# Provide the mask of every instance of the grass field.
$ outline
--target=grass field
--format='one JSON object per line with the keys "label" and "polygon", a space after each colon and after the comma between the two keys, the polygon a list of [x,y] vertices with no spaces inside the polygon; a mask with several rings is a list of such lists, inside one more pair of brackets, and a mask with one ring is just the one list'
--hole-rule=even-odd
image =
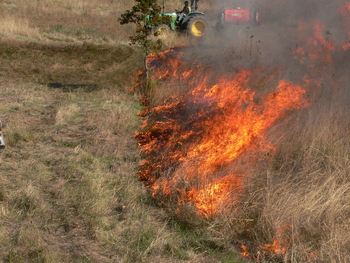
{"label": "grass field", "polygon": [[136,113],[141,110],[138,95],[130,92],[133,80],[142,66],[142,51],[128,45],[128,31],[132,27],[119,25],[117,20],[120,14],[133,4],[128,1],[28,1],[1,1],[0,6],[1,19],[0,32],[0,117],[7,146],[0,153],[0,262],[189,262],[215,262],[226,258],[232,261],[235,256],[231,251],[217,250],[215,246],[206,245],[210,235],[201,230],[188,228],[155,206],[148,193],[136,176],[140,159],[134,136],[141,123]]}
{"label": "grass field", "polygon": [[[141,120],[137,113],[143,110],[138,92],[131,91],[139,71],[143,66],[143,53],[139,48],[128,44],[129,33],[133,30],[131,25],[121,26],[118,21],[120,14],[133,5],[133,1],[103,0],[9,0],[0,2],[0,115],[7,148],[0,150],[0,262],[12,263],[43,262],[47,263],[82,262],[165,262],[227,263],[250,262],[350,262],[349,218],[350,204],[349,194],[350,148],[348,136],[350,132],[348,54],[334,52],[332,65],[318,65],[307,85],[311,106],[292,113],[265,134],[275,147],[273,155],[265,156],[246,181],[246,187],[238,209],[229,210],[210,218],[197,216],[192,206],[184,213],[177,213],[172,205],[159,205],[137,177],[141,155],[134,136],[140,130]],[[151,100],[156,107],[180,88],[154,81]],[[213,1],[203,2],[203,10],[217,9]],[[168,12],[182,7],[182,0],[167,6]],[[258,93],[266,80],[256,78],[254,82]],[[251,258],[239,258],[242,252],[254,254]],[[296,72],[308,68],[304,65],[296,68]],[[177,37],[176,43],[181,42],[183,37]]]}

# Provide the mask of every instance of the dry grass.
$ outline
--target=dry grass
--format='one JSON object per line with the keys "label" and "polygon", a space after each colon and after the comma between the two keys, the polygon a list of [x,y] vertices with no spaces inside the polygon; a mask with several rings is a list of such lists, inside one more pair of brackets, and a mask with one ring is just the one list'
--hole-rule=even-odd
{"label": "dry grass", "polygon": [[0,79],[4,82],[14,82],[23,81],[39,83],[43,83],[55,88],[63,88],[66,90],[73,90],[83,85],[86,90],[91,90],[98,89],[102,86],[106,87],[117,86],[118,89],[125,90],[129,89],[128,84],[132,81],[133,75],[128,73],[131,65],[135,65],[134,71],[137,71],[137,66],[143,64],[137,61],[139,52],[126,45],[115,46],[106,44],[102,45],[95,43],[86,44],[81,45],[77,44],[61,45],[58,43],[42,43],[24,42],[17,40],[4,40],[0,45],[0,50],[3,54],[0,68],[2,72]]}
{"label": "dry grass", "polygon": [[[0,36],[8,38],[19,37],[33,41],[59,41],[67,43],[80,43],[87,42],[116,44],[127,44],[130,30],[132,30],[132,25],[121,26],[118,21],[119,16],[128,9],[133,6],[133,1],[100,0],[78,1],[73,1],[63,0],[59,1],[45,0],[10,0],[5,2],[1,3],[0,13],[2,18],[2,22],[0,26]],[[174,2],[170,1],[165,4],[164,12],[172,12],[183,7],[183,1]],[[201,11],[209,10],[212,8],[209,1],[201,4]],[[159,1],[162,7],[163,2]]]}
{"label": "dry grass", "polygon": [[[349,144],[348,135],[350,131],[348,105],[340,103],[339,99],[334,104],[329,100],[323,100],[311,107],[294,114],[293,119],[279,126],[270,133],[270,139],[278,145],[276,153],[269,162],[262,161],[257,171],[247,178],[247,188],[241,200],[233,210],[224,212],[214,220],[217,229],[221,229],[221,235],[217,235],[224,242],[231,242],[235,240],[237,245],[246,244],[251,255],[257,255],[259,251],[261,256],[255,259],[259,262],[348,262],[350,258],[349,219],[349,210],[350,206],[349,197],[350,184],[349,177]],[[274,244],[277,249],[286,248],[285,253],[278,253],[278,250],[270,250],[262,244]],[[270,252],[265,255],[260,252]]]}
{"label": "dry grass", "polygon": [[[311,71],[314,82],[308,85],[304,83],[312,102],[310,107],[293,113],[269,131],[268,138],[276,148],[274,155],[261,156],[258,167],[247,176],[245,190],[240,201],[231,209],[203,222],[198,219],[190,205],[177,214],[180,219],[192,226],[197,226],[203,223],[217,245],[238,249],[244,243],[257,262],[350,262],[349,217],[349,194],[350,186],[349,175],[349,127],[349,73],[343,69],[348,65],[348,54],[341,51],[332,53],[333,65],[325,65],[320,60],[313,70],[301,69],[303,76]],[[171,75],[176,70],[177,76],[194,64],[188,63],[173,70],[159,81],[155,80],[151,101],[151,107],[163,104],[164,100],[174,95],[181,99],[181,93],[188,92],[188,86],[178,78]],[[194,62],[188,58],[197,51],[189,48],[180,50],[185,52],[184,56],[179,55],[180,59]],[[267,91],[263,81],[257,78],[253,85],[261,93]],[[206,72],[213,72],[202,66],[202,75],[193,75],[193,79],[199,82]],[[283,77],[300,68],[293,65],[293,59],[288,60],[289,71]],[[171,113],[165,112],[158,120],[173,121]],[[170,60],[162,64],[163,73],[166,66],[175,68]],[[182,114],[192,114],[196,111],[189,107]],[[235,72],[231,69],[224,70],[217,66],[219,72]],[[170,127],[165,133],[173,135]],[[155,126],[155,134],[162,131]],[[187,187],[191,182],[180,182]],[[214,61],[220,63],[220,54]],[[203,47],[208,53],[210,58],[209,48]],[[206,57],[200,54],[197,58]],[[186,107],[191,104],[185,101]],[[274,53],[266,53],[273,57]],[[212,61],[206,58],[202,61]],[[153,121],[151,115],[149,124]],[[164,136],[164,141],[169,137]]]}
{"label": "dry grass", "polygon": [[17,1],[6,1],[1,4],[1,9],[2,23],[0,27],[0,36],[13,37],[19,36],[33,40],[59,40],[65,42],[94,41],[104,43],[126,42],[127,34],[118,23],[117,19],[121,13],[132,6],[132,2],[128,1],[112,1],[108,0],[102,1],[58,1],[44,0],[36,1],[21,0]]}
{"label": "dry grass", "polygon": [[159,262],[213,262],[207,254],[197,253],[198,244],[193,241],[202,235],[180,230],[180,224],[175,222],[169,223],[170,218],[164,212],[153,206],[145,189],[138,181],[136,175],[139,158],[133,135],[140,125],[135,113],[140,109],[137,98],[114,89],[102,89],[95,91],[86,91],[83,87],[67,92],[62,88],[50,88],[45,85],[31,84],[15,84],[1,87],[1,113],[7,146],[0,154],[1,170],[0,205],[0,229],[1,247],[0,258],[5,262],[151,262],[155,259]]}
{"label": "dry grass", "polygon": [[[329,100],[328,88],[324,87],[318,103],[309,108],[293,114],[291,121],[283,123],[269,132],[269,139],[278,145],[274,156],[262,161],[260,166],[247,179],[246,191],[237,206],[210,219],[201,219],[190,205],[179,212],[159,207],[136,177],[140,156],[133,136],[141,124],[136,114],[140,109],[138,94],[129,94],[133,77],[142,66],[142,55],[137,48],[129,47],[127,38],[132,26],[121,27],[117,21],[118,16],[133,5],[131,1],[101,0],[80,1],[22,0],[9,0],[0,2],[2,21],[0,28],[0,112],[7,147],[0,152],[0,261],[9,262],[239,262],[236,253],[244,243],[252,254],[261,249],[260,245],[271,244],[277,236],[288,249],[286,255],[262,256],[254,261],[267,262],[346,262],[350,261],[349,216],[349,119],[346,88],[348,81],[347,75],[338,83],[344,93]],[[157,90],[159,83],[155,81],[152,85],[151,105],[158,105],[178,91],[183,92],[181,85],[169,85]],[[184,42],[183,37],[175,34],[165,42],[171,46]],[[182,7],[182,1],[167,4],[166,13]],[[212,2],[202,3],[202,11],[217,7]]]}
{"label": "dry grass", "polygon": [[204,242],[212,237],[203,231],[189,228],[156,206],[146,190],[136,177],[139,160],[139,155],[133,135],[141,123],[136,114],[141,109],[137,94],[129,94],[132,80],[142,65],[142,57],[138,49],[127,45],[127,38],[131,27],[121,27],[117,21],[118,16],[133,4],[129,1],[101,0],[90,1],[12,0],[0,2],[2,21],[0,28],[0,51],[1,55],[0,78],[0,114],[7,147],[0,152],[0,262],[7,262],[167,262],[218,262],[222,259],[236,257],[229,251],[224,251]]}
{"label": "dry grass", "polygon": [[[347,262],[349,258],[349,239],[347,233],[348,223],[349,195],[349,182],[347,174],[349,173],[349,143],[347,139],[349,131],[349,116],[347,112],[342,112],[346,107],[341,110],[325,111],[323,106],[309,111],[309,118],[306,122],[306,127],[298,127],[293,136],[293,145],[281,145],[279,149],[289,149],[288,153],[283,153],[283,158],[278,151],[276,158],[276,170],[271,173],[271,182],[277,181],[276,185],[271,185],[268,193],[271,198],[264,209],[263,217],[279,222],[287,222],[292,225],[293,231],[290,237],[292,241],[289,258],[297,258],[304,253],[306,258],[308,251],[316,251],[319,260],[329,262]],[[299,145],[299,150],[294,149]],[[283,166],[278,165],[282,162]]]}
{"label": "dry grass", "polygon": [[24,19],[19,19],[18,17],[11,15],[7,14],[3,14],[2,16],[3,22],[1,23],[0,30],[1,34],[8,37],[13,36],[18,36],[30,38],[39,39],[41,38],[41,36],[38,29],[30,27],[28,21]]}

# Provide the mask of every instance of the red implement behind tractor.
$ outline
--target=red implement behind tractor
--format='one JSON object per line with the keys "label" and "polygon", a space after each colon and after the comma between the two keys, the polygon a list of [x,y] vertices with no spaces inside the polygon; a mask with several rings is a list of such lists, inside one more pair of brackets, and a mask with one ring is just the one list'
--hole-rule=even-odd
{"label": "red implement behind tractor", "polygon": [[228,26],[259,26],[261,23],[259,9],[242,9],[240,7],[236,8],[223,8],[218,16],[217,29],[222,29]]}

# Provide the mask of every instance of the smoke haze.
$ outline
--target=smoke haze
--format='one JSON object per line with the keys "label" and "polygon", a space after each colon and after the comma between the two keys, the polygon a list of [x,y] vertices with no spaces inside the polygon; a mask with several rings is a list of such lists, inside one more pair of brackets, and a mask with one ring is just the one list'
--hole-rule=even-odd
{"label": "smoke haze", "polygon": [[[284,1],[268,0],[266,1],[216,1],[209,16],[211,25],[214,29],[203,39],[198,41],[192,46],[184,49],[184,57],[189,64],[206,64],[201,76],[195,76],[199,79],[208,74],[233,74],[239,68],[250,70],[258,70],[262,78],[272,70],[279,70],[279,78],[299,83],[314,95],[338,96],[331,91],[341,89],[341,102],[348,90],[341,87],[348,84],[349,48],[344,47],[349,42],[350,30],[350,10],[346,1],[300,1]],[[217,15],[223,7],[232,8],[242,7],[242,9],[259,10],[261,22],[260,26],[250,24],[234,25],[227,25],[220,31],[216,29]]]}

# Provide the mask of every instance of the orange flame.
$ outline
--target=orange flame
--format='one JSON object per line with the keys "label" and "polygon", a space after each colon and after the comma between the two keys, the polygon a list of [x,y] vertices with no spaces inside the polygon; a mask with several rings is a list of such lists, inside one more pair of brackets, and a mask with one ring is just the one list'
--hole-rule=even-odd
{"label": "orange flame", "polygon": [[[222,77],[217,84],[209,85],[211,75],[207,76],[184,95],[168,99],[165,104],[150,109],[146,116],[152,116],[152,123],[147,117],[142,126],[146,132],[136,134],[142,154],[148,159],[141,164],[140,177],[146,184],[152,192],[154,197],[161,199],[179,196],[179,207],[184,202],[192,202],[198,214],[207,217],[214,215],[233,204],[245,187],[239,169],[232,164],[247,150],[254,148],[258,151],[266,151],[271,149],[270,144],[264,141],[264,132],[288,111],[304,107],[308,104],[303,98],[305,91],[300,86],[280,79],[275,91],[262,97],[260,102],[256,102],[257,94],[249,87],[249,83],[254,73],[243,69],[235,75]],[[185,64],[181,61],[174,63],[175,59],[170,58],[171,64],[174,68],[172,78],[180,79],[177,75],[180,67]],[[184,78],[188,78],[192,72],[201,67],[192,65],[192,69],[182,71]],[[160,71],[156,77],[163,76],[164,71]],[[160,59],[165,60],[165,55],[161,54]]]}
{"label": "orange flame", "polygon": [[278,255],[282,255],[286,253],[287,251],[287,247],[290,241],[288,236],[284,233],[291,228],[291,225],[287,224],[283,224],[282,226],[278,228],[272,244],[266,244],[259,247],[263,250],[262,253],[268,253],[273,256]]}
{"label": "orange flame", "polygon": [[227,201],[231,201],[229,194],[233,189],[235,187],[239,188],[242,183],[240,179],[234,176],[227,176],[216,180],[212,182],[208,185],[201,189],[193,189],[188,192],[188,199],[193,200],[198,214],[207,217],[209,217],[217,213],[217,212],[230,205]]}
{"label": "orange flame", "polygon": [[[279,74],[271,73],[263,79],[270,92],[263,92],[252,85],[254,77],[263,69],[248,70],[236,68],[229,74],[215,78],[215,71],[203,76],[203,71],[211,67],[193,62],[188,67],[182,58],[184,51],[180,48],[173,48],[164,52],[150,55],[147,61],[157,82],[169,86],[176,85],[184,88],[180,92],[165,100],[163,104],[152,108],[145,107],[145,111],[140,114],[143,118],[142,131],[135,135],[144,160],[140,163],[139,177],[151,192],[153,197],[162,202],[169,202],[176,205],[179,212],[186,203],[200,216],[208,218],[233,208],[238,202],[245,189],[245,180],[261,155],[274,149],[273,145],[266,140],[265,135],[274,124],[285,116],[288,112],[308,106],[309,102],[304,98],[306,92],[301,86],[290,81],[277,79]],[[298,28],[302,42],[292,50],[292,54],[306,70],[302,83],[315,88],[322,86],[322,80],[315,78],[320,67],[328,68],[332,62],[332,53],[336,51],[336,46],[327,36],[326,26],[319,21],[308,24],[302,22]],[[242,257],[270,256],[285,255],[291,242],[290,224],[281,224],[277,229],[270,243],[261,245],[255,255],[249,253],[247,247],[242,245]],[[339,9],[344,27],[350,36],[350,1]],[[339,49],[350,50],[350,41],[344,41]],[[310,259],[318,259],[318,253],[306,250]],[[200,78],[191,78],[191,76],[200,76]]]}
{"label": "orange flame", "polygon": [[[311,251],[308,255],[309,260],[310,259],[316,260],[320,257],[319,256],[318,252],[314,251],[312,253]],[[309,249],[308,249],[306,250],[311,250]]]}
{"label": "orange flame", "polygon": [[248,251],[246,246],[242,244],[241,247],[243,251],[241,254],[241,257],[249,258],[251,255]]}
{"label": "orange flame", "polygon": [[323,60],[328,64],[334,63],[332,61],[331,54],[335,49],[335,45],[332,41],[328,40],[323,36],[326,31],[326,26],[322,23],[319,20],[310,24],[305,24],[301,23],[298,28],[298,30],[304,41],[304,47],[297,46],[294,51],[294,58],[299,59],[300,64],[304,64],[307,62],[309,63],[309,67],[314,67],[318,61]]}

